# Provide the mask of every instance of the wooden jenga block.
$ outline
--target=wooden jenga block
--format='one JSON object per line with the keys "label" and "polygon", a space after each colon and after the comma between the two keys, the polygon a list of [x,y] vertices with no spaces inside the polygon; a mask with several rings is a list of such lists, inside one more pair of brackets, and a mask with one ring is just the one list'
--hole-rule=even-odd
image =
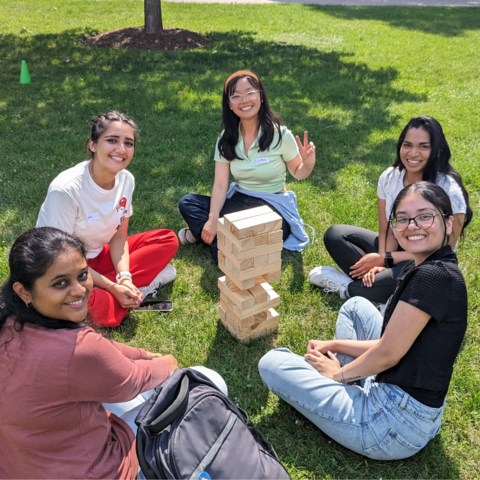
{"label": "wooden jenga block", "polygon": [[[221,271],[226,275],[228,279],[236,285],[239,290],[246,290],[255,286],[256,283],[255,278],[251,278],[244,280],[240,280],[236,278],[233,272],[228,270],[223,262],[221,262],[220,257],[221,252],[219,250],[219,257],[218,266]],[[264,281],[266,280],[261,280]]]}
{"label": "wooden jenga block", "polygon": [[229,319],[230,323],[234,323],[236,327],[242,328],[246,328],[252,326],[260,321],[256,320],[254,315],[245,318],[241,318],[235,313],[233,309],[229,304],[225,302],[225,297],[221,294],[220,300],[220,304],[225,312]]}
{"label": "wooden jenga block", "polygon": [[259,234],[276,230],[281,229],[282,225],[282,217],[276,213],[268,213],[270,214],[261,215],[237,221],[230,225],[230,228],[234,236],[238,239],[244,239],[249,237],[253,237]]}
{"label": "wooden jenga block", "polygon": [[224,225],[224,217],[217,220],[217,233],[219,232],[223,234],[225,238],[232,242],[232,246],[234,246],[241,251],[250,249],[255,248],[255,238],[251,237],[239,240],[229,231],[228,231]]}
{"label": "wooden jenga block", "polygon": [[275,244],[281,242],[283,242],[283,230],[277,230],[268,233],[268,244]]}
{"label": "wooden jenga block", "polygon": [[235,277],[240,282],[248,279],[253,278],[277,271],[281,269],[281,261],[276,263],[268,264],[258,267],[245,270],[239,270],[234,267],[232,270],[233,277]]}
{"label": "wooden jenga block", "polygon": [[218,265],[220,268],[221,264],[224,268],[225,264],[225,255],[220,251],[218,251]]}
{"label": "wooden jenga block", "polygon": [[223,238],[223,241],[222,246],[223,244],[228,252],[232,252],[232,247],[233,245],[229,238],[222,234]]}
{"label": "wooden jenga block", "polygon": [[267,263],[269,264],[274,263],[281,261],[281,252],[275,252],[273,253],[269,253],[268,255],[268,259]]}
{"label": "wooden jenga block", "polygon": [[[254,306],[256,297],[251,293],[247,290],[240,290],[237,288],[233,291],[227,287],[226,282],[226,276],[218,278],[218,286],[221,292],[233,302],[236,306],[242,310],[250,308]],[[267,299],[265,294],[265,301]]]}
{"label": "wooden jenga block", "polygon": [[225,227],[228,231],[232,231],[231,224],[236,221],[245,219],[269,213],[273,213],[273,210],[268,206],[263,206],[259,207],[255,207],[250,209],[232,213],[228,214],[223,217],[225,219],[224,223]]}
{"label": "wooden jenga block", "polygon": [[220,243],[223,245],[224,245],[225,241],[225,237],[223,233],[219,232],[217,232],[217,244]]}
{"label": "wooden jenga block", "polygon": [[223,308],[221,304],[218,305],[219,316],[222,321],[225,321],[226,316],[225,318],[226,313],[224,308]]}
{"label": "wooden jenga block", "polygon": [[240,250],[236,245],[232,243],[232,247],[231,252],[235,258],[239,261],[247,258],[256,257],[277,252],[281,252],[283,248],[283,240],[282,242],[270,245],[270,244],[261,245],[251,249],[245,250]]}
{"label": "wooden jenga block", "polygon": [[264,245],[268,244],[268,232],[261,234],[255,236],[255,245],[258,246]]}
{"label": "wooden jenga block", "polygon": [[270,283],[278,281],[281,279],[281,271],[279,268],[278,270],[271,272],[270,272],[263,276],[268,283]]}
{"label": "wooden jenga block", "polygon": [[220,319],[222,323],[231,334],[244,343],[256,338],[262,337],[272,333],[278,330],[279,318],[278,313],[272,308],[265,312],[267,318],[263,321],[254,324],[247,327],[240,327],[233,319],[227,311],[225,313],[225,320]]}
{"label": "wooden jenga block", "polygon": [[260,267],[267,264],[269,255],[265,254],[257,257],[254,257],[253,267],[255,268]]}
{"label": "wooden jenga block", "polygon": [[266,320],[267,318],[267,311],[264,311],[254,315],[255,324]]}
{"label": "wooden jenga block", "polygon": [[[230,276],[234,277],[238,280],[241,281],[263,275],[272,271],[279,270],[281,267],[281,261],[269,264],[267,263],[268,259],[268,255],[251,258],[247,258],[243,260],[237,260],[232,253],[227,252],[226,248],[223,244],[218,244],[218,251],[224,254],[225,258],[223,263],[227,271],[230,272]],[[258,258],[259,265],[256,265],[256,259]]]}
{"label": "wooden jenga block", "polygon": [[280,303],[280,298],[278,294],[272,290],[268,290],[267,293],[267,301],[262,303],[256,304],[252,307],[241,309],[234,304],[229,298],[221,292],[221,299],[223,294],[225,297],[225,303],[232,308],[233,311],[238,318],[243,319],[251,316],[266,310],[272,307],[278,306]]}
{"label": "wooden jenga block", "polygon": [[[254,298],[254,304],[256,305],[261,304],[267,301],[268,299],[267,289],[264,286],[269,284],[262,283],[262,284],[256,286],[248,290],[249,294]],[[269,288],[268,291],[270,290]]]}
{"label": "wooden jenga block", "polygon": [[[240,290],[236,283],[234,283],[229,277],[227,273],[225,276],[225,285],[228,289],[232,291],[236,291]],[[266,282],[266,280],[262,277],[259,277],[255,278],[255,283],[253,284],[249,287],[247,288],[252,288],[256,285],[258,285]]]}
{"label": "wooden jenga block", "polygon": [[224,262],[225,267],[228,271],[233,273],[233,270],[234,268],[230,259],[226,256],[225,255]]}

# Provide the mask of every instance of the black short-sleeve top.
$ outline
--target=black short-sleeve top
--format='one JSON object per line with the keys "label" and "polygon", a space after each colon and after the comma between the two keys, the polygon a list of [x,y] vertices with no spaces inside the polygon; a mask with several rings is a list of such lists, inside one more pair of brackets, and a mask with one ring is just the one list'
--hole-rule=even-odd
{"label": "black short-sleeve top", "polygon": [[467,293],[464,278],[458,267],[456,256],[448,245],[438,250],[416,267],[413,261],[408,263],[400,273],[396,289],[386,310],[382,331],[382,335],[398,302],[403,301],[414,306],[428,314],[431,318],[402,359],[393,367],[377,375],[376,381],[397,385],[423,404],[437,408],[442,405],[447,392],[453,369],[453,365],[464,337],[467,325]]}

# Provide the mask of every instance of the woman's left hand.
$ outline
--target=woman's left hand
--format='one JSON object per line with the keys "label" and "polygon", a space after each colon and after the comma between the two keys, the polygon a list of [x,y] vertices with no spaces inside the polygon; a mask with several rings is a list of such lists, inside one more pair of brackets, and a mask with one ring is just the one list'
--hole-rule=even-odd
{"label": "woman's left hand", "polygon": [[133,295],[137,297],[137,300],[141,302],[144,298],[144,294],[134,285],[132,281],[127,278],[121,281],[121,285],[127,287],[131,291]]}
{"label": "woman's left hand", "polygon": [[370,271],[366,273],[362,279],[363,283],[366,287],[372,287],[375,280],[375,275],[378,273],[387,269],[386,267],[382,267],[376,266],[377,267],[373,267]]}
{"label": "woman's left hand", "polygon": [[315,150],[315,146],[313,142],[308,143],[308,133],[306,130],[304,133],[304,143],[302,144],[298,135],[295,137],[299,150],[302,160],[303,164],[309,171],[313,170],[315,163],[316,159]]}
{"label": "woman's left hand", "polygon": [[316,350],[310,350],[309,353],[305,354],[304,357],[307,362],[316,369],[319,373],[325,377],[333,379],[335,374],[339,374],[341,366],[338,360],[334,354],[329,351],[328,350],[325,356]]}
{"label": "woman's left hand", "polygon": [[377,266],[384,266],[384,256],[377,253],[370,253],[365,255],[357,262],[351,267],[350,272],[350,276],[353,278],[361,278],[369,272],[373,268]]}

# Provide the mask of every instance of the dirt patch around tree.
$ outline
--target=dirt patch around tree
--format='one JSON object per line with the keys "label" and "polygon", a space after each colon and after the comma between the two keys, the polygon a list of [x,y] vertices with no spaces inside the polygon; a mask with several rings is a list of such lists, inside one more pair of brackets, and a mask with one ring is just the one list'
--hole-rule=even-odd
{"label": "dirt patch around tree", "polygon": [[158,50],[167,50],[171,51],[197,48],[201,48],[214,42],[209,38],[192,31],[174,28],[164,27],[163,33],[145,34],[143,26],[139,27],[124,28],[101,33],[95,36],[89,37],[82,41],[83,45],[102,48],[121,49]]}

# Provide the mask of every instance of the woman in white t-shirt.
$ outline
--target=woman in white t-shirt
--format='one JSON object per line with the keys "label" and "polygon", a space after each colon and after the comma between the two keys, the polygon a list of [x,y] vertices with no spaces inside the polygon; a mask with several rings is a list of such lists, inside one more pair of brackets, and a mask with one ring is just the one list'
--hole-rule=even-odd
{"label": "woman in white t-shirt", "polygon": [[159,229],[128,236],[129,218],[132,214],[132,196],[135,184],[133,175],[126,170],[133,157],[138,129],[136,124],[126,115],[116,111],[110,111],[94,119],[90,138],[87,143],[88,160],[60,173],[50,184],[46,199],[39,212],[37,227],[48,226],[55,227],[85,240],[89,248],[87,259],[95,286],[88,302],[88,310],[94,321],[103,326],[118,326],[131,308],[138,306],[144,297],[163,285],[174,280],[177,271],[168,264],[178,250],[178,239],[172,230]]}
{"label": "woman in white t-shirt", "polygon": [[324,241],[327,251],[344,272],[340,272],[336,267],[322,266],[314,268],[308,275],[311,283],[324,288],[325,292],[337,292],[343,299],[358,296],[364,297],[373,302],[384,304],[394,291],[397,278],[406,261],[411,260],[413,256],[399,247],[394,232],[388,225],[391,207],[397,195],[404,187],[422,180],[435,183],[444,189],[452,202],[454,220],[452,233],[449,237],[449,243],[454,250],[463,230],[471,220],[472,211],[469,205],[468,196],[459,173],[450,166],[451,153],[440,124],[433,117],[421,116],[411,119],[402,132],[397,143],[397,155],[395,163],[380,175],[377,189],[378,203],[379,233],[373,232],[363,228],[346,225],[334,225],[325,232]]}

